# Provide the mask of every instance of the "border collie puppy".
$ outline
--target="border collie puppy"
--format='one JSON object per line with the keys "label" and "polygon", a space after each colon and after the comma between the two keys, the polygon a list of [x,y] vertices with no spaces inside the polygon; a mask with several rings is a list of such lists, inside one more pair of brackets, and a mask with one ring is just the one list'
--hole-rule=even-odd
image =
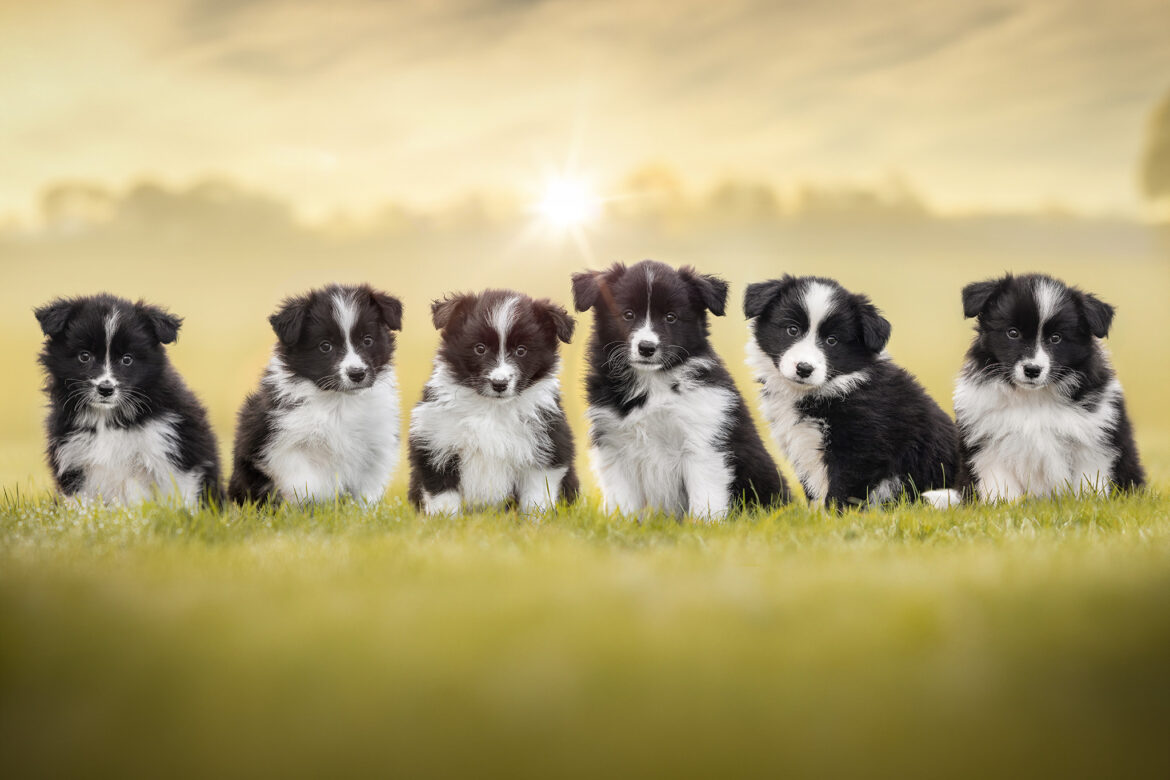
{"label": "border collie puppy", "polygon": [[188,506],[222,498],[218,449],[203,406],[174,369],[163,345],[175,342],[182,320],[158,307],[105,294],[52,301],[34,312],[47,339],[39,358],[46,374],[45,389],[51,403],[47,421],[48,461],[59,489],[63,494],[127,504],[155,497],[176,499]]}
{"label": "border collie puppy", "polygon": [[962,292],[965,318],[976,317],[976,334],[956,385],[954,404],[968,464],[979,496],[985,500],[1013,500],[1026,495],[1048,496],[1060,492],[1107,492],[1112,488],[1135,489],[1145,482],[1121,387],[1102,342],[1111,327],[1115,309],[1097,298],[1045,275],[1008,276],[970,284]]}
{"label": "border collie puppy", "polygon": [[574,442],[560,399],[558,343],[570,343],[575,323],[564,309],[548,300],[537,300],[509,290],[488,290],[479,294],[458,294],[432,303],[433,325],[442,332],[432,374],[411,417],[409,446],[411,465],[410,501],[426,514],[458,514],[463,507],[486,507],[514,503],[524,510],[545,510],[560,501],[573,502],[580,488],[574,466]]}
{"label": "border collie puppy", "polygon": [[234,470],[229,486],[229,498],[238,502],[278,499],[305,502],[330,501],[343,494],[369,502],[379,500],[391,479],[399,459],[399,403],[397,382],[392,361],[395,345],[394,331],[401,329],[402,305],[398,299],[367,286],[331,286],[285,300],[278,311],[269,318],[278,340],[258,390],[247,397],[239,413],[234,450]]}
{"label": "border collie puppy", "polygon": [[960,501],[962,463],[957,426],[909,373],[891,362],[885,350],[892,328],[866,296],[851,293],[834,280],[818,277],[785,277],[748,286],[743,307],[749,321],[748,362],[762,386],[761,403],[779,447],[793,464],[809,500],[839,509],[851,504],[876,505],[912,496],[942,507]]}
{"label": "border collie puppy", "polygon": [[608,269],[575,274],[572,279],[577,311],[594,310],[594,327],[588,350],[587,394],[594,466],[603,492],[606,510],[629,514],[654,511],[712,519],[724,517],[732,508],[761,505],[766,508],[789,500],[787,487],[762,443],[745,404],[725,366],[709,344],[707,313],[723,316],[728,288],[724,281],[686,267],[677,270],[662,263],[646,260],[629,267],[619,262]]}

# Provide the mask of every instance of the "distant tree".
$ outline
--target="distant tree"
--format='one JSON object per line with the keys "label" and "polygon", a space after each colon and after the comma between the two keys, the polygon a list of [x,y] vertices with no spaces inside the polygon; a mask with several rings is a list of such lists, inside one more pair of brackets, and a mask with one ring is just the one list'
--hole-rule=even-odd
{"label": "distant tree", "polygon": [[1149,120],[1145,147],[1142,158],[1140,171],[1143,194],[1153,202],[1170,201],[1170,91],[1156,106]]}

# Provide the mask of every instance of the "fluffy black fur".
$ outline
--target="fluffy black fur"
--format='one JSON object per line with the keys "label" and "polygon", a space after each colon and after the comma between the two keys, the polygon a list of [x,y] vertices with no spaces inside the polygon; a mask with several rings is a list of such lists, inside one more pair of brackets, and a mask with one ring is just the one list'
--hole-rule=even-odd
{"label": "fluffy black fur", "polygon": [[[759,351],[751,360],[762,383],[762,402],[783,451],[797,465],[806,494],[833,507],[897,500],[934,490],[962,489],[964,481],[957,426],[908,371],[894,364],[884,352],[892,327],[866,296],[851,293],[834,280],[822,277],[785,277],[748,286],[743,311],[753,322],[753,341]],[[830,303],[812,335],[806,295],[813,284],[822,285],[820,300]],[[823,359],[823,369],[803,378],[783,359],[800,343],[805,371]],[[799,436],[791,428],[804,426],[811,435]]]}
{"label": "fluffy black fur", "polygon": [[[788,488],[760,438],[745,403],[727,369],[709,342],[708,313],[723,317],[729,285],[715,276],[702,274],[688,266],[677,269],[663,263],[646,260],[630,267],[618,262],[606,269],[573,274],[572,288],[577,311],[593,311],[593,329],[588,346],[586,388],[592,423],[591,434],[594,447],[605,448],[614,438],[598,421],[604,416],[593,413],[604,410],[616,415],[618,427],[628,422],[632,412],[657,402],[646,389],[649,374],[635,368],[655,368],[672,381],[669,386],[678,401],[688,389],[719,388],[731,394],[733,401],[714,441],[709,443],[731,468],[731,509],[755,506],[769,507],[790,501]],[[650,356],[641,353],[642,347],[630,341],[642,327],[650,327],[660,340]],[[640,453],[638,458],[674,459],[679,452],[657,451]]]}
{"label": "fluffy black fur", "polygon": [[[120,493],[142,468],[134,462],[145,459],[164,468],[149,478],[163,494],[180,482],[194,481],[199,501],[219,501],[222,497],[218,448],[204,407],[171,365],[164,345],[175,342],[182,320],[156,306],[103,294],[93,296],[58,299],[34,311],[46,338],[39,360],[46,374],[45,391],[49,399],[47,460],[62,494],[94,497],[101,491]],[[157,449],[148,454],[124,450],[136,439],[129,435],[150,427],[162,431],[174,444],[161,460]],[[103,442],[113,442],[112,451],[125,457],[125,463],[87,465],[78,452],[103,446]]]}
{"label": "fluffy black fur", "polygon": [[[573,502],[579,495],[573,438],[561,401],[556,373],[560,366],[559,343],[570,343],[575,324],[564,308],[546,299],[536,300],[511,290],[489,290],[476,294],[454,294],[432,304],[432,319],[441,336],[434,371],[413,414],[409,444],[411,471],[409,499],[420,511],[458,511],[454,505],[442,506],[438,496],[459,497],[460,504],[524,506],[526,497],[520,472],[565,470],[554,501]],[[465,483],[467,469],[475,470],[478,483],[491,483],[490,489],[470,496]],[[529,465],[515,470],[507,461],[519,454]]]}

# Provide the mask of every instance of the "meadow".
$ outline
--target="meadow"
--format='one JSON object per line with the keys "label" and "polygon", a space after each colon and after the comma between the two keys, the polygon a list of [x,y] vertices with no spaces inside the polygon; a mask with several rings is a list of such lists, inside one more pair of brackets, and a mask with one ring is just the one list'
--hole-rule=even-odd
{"label": "meadow", "polygon": [[[403,775],[744,775],[771,772],[921,776],[1166,775],[1170,768],[1170,499],[1170,415],[1164,400],[1170,373],[1162,336],[1170,327],[1170,270],[1163,236],[1139,226],[1060,218],[768,222],[618,221],[592,239],[587,257],[577,246],[518,243],[512,228],[481,218],[440,226],[323,230],[234,216],[214,203],[196,216],[158,212],[93,231],[0,236],[0,356],[5,357],[0,433],[0,766],[23,775],[345,775],[368,769]],[[258,377],[273,339],[265,318],[282,296],[328,281],[368,281],[403,297],[407,316],[397,355],[405,410],[419,395],[435,344],[427,302],[449,290],[512,285],[568,304],[572,270],[646,256],[699,266],[732,282],[729,316],[712,322],[713,338],[754,408],[754,389],[743,365],[742,291],[746,283],[785,272],[829,274],[872,296],[894,323],[891,351],[949,409],[950,388],[970,334],[958,302],[963,283],[1009,270],[1046,270],[1093,290],[1119,308],[1111,345],[1152,482],[1149,492],[1115,499],[1067,499],[936,512],[915,506],[831,515],[800,505],[711,526],[652,517],[642,524],[603,516],[581,447],[586,502],[543,518],[500,512],[449,519],[421,519],[404,504],[405,469],[380,506],[181,511],[165,506],[86,508],[53,500],[41,454],[38,331],[30,309],[54,296],[104,290],[163,303],[187,319],[172,358],[209,407],[226,456],[236,406]],[[583,446],[581,367],[587,319],[565,355],[566,407]]]}

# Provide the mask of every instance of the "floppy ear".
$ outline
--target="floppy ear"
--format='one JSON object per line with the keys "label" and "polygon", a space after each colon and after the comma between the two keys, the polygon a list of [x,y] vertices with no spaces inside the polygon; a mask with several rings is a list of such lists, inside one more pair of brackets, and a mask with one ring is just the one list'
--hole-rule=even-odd
{"label": "floppy ear", "polygon": [[449,295],[443,299],[432,301],[432,319],[434,326],[437,330],[444,330],[460,311],[474,302],[475,296],[471,294]]}
{"label": "floppy ear", "polygon": [[965,318],[975,317],[982,312],[991,299],[1011,277],[1010,275],[1001,279],[989,280],[969,284],[963,288],[962,297]]}
{"label": "floppy ear", "polygon": [[383,292],[371,289],[369,293],[372,301],[388,329],[400,331],[402,327],[403,306],[400,300]]}
{"label": "floppy ear", "polygon": [[572,289],[575,309],[579,312],[583,312],[592,308],[597,302],[601,294],[603,283],[612,282],[624,274],[627,269],[623,263],[617,262],[607,269],[581,272],[572,275]]}
{"label": "floppy ear", "polygon": [[716,316],[723,316],[728,292],[728,283],[713,275],[700,274],[692,267],[686,266],[679,269],[680,276],[691,285],[697,293],[702,304]]}
{"label": "floppy ear", "polygon": [[139,301],[135,306],[136,310],[161,344],[169,344],[176,341],[178,332],[182,324],[182,319],[158,307]]}
{"label": "floppy ear", "polygon": [[762,314],[770,303],[793,286],[797,281],[795,277],[787,274],[780,279],[750,284],[745,292],[743,308],[745,316],[750,319]]}
{"label": "floppy ear", "polygon": [[74,300],[62,299],[57,299],[33,311],[40,325],[44,335],[51,337],[59,336],[64,330],[69,320],[73,315],[76,304]]}
{"label": "floppy ear", "polygon": [[865,296],[857,296],[857,302],[859,313],[861,339],[866,348],[875,353],[880,353],[885,347],[891,335],[891,324]]}
{"label": "floppy ear", "polygon": [[269,317],[269,321],[278,338],[283,345],[290,346],[296,344],[300,338],[310,300],[308,296],[289,298],[284,301],[279,311]]}
{"label": "floppy ear", "polygon": [[1100,338],[1104,338],[1108,335],[1115,312],[1114,307],[1102,301],[1092,294],[1082,293],[1082,305],[1085,319],[1093,336]]}
{"label": "floppy ear", "polygon": [[545,299],[536,302],[538,307],[550,320],[554,328],[557,338],[564,343],[569,344],[575,327],[575,321],[562,306]]}

